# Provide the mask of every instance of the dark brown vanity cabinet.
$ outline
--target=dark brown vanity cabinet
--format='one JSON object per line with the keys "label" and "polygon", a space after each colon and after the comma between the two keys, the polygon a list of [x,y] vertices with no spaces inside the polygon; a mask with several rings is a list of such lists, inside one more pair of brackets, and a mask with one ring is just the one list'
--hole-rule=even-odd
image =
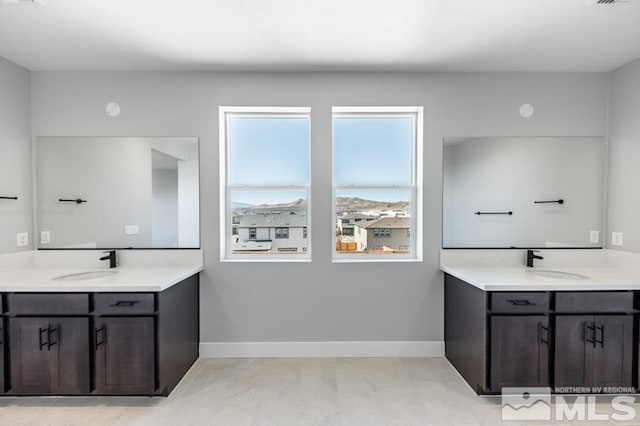
{"label": "dark brown vanity cabinet", "polygon": [[13,392],[23,395],[54,394],[61,395],[84,394],[90,392],[90,360],[88,335],[89,331],[89,318],[37,317],[10,318],[10,341],[11,383]]}
{"label": "dark brown vanity cabinet", "polygon": [[633,371],[638,371],[638,351],[634,349],[640,345],[637,317],[640,312],[635,307],[640,299],[640,293],[629,291],[597,291],[587,292],[551,291],[529,292],[486,292],[446,273],[445,278],[445,356],[478,394],[497,394],[505,387],[551,387],[551,389],[575,387],[596,389],[605,387],[638,389],[638,383]]}
{"label": "dark brown vanity cabinet", "polygon": [[40,394],[54,394],[67,395],[88,393],[90,389],[90,359],[88,335],[89,331],[89,294],[36,294],[14,293],[6,295],[9,327],[9,351],[11,387],[12,392],[25,395]]}
{"label": "dark brown vanity cabinet", "polygon": [[0,318],[0,329],[5,324],[4,333],[0,332],[0,389],[4,389],[4,395],[128,395],[167,396],[198,358],[199,346],[199,276],[194,275],[161,292],[147,293],[7,293],[3,295],[5,311]]}
{"label": "dark brown vanity cabinet", "polygon": [[633,343],[633,316],[627,315],[558,315],[556,319],[556,334],[561,337],[555,341],[555,378],[554,383],[556,387],[591,387],[595,386],[614,387],[632,387]]}
{"label": "dark brown vanity cabinet", "polygon": [[5,322],[4,317],[0,316],[0,394],[5,393],[5,352],[6,348],[5,341],[6,337],[5,332]]}
{"label": "dark brown vanity cabinet", "polygon": [[95,371],[96,377],[95,384],[97,394],[149,394],[155,392],[155,373],[154,321],[154,317],[110,317],[108,318],[97,318],[95,322]]}
{"label": "dark brown vanity cabinet", "polygon": [[150,394],[156,390],[155,374],[155,353],[156,341],[155,337],[156,309],[155,295],[151,293],[100,293],[95,295],[94,309],[96,314],[94,327],[95,357],[95,392],[101,394]]}
{"label": "dark brown vanity cabinet", "polygon": [[490,389],[498,389],[505,387],[549,387],[549,341],[550,337],[548,316],[542,315],[517,315],[497,316],[490,317],[491,326]]}

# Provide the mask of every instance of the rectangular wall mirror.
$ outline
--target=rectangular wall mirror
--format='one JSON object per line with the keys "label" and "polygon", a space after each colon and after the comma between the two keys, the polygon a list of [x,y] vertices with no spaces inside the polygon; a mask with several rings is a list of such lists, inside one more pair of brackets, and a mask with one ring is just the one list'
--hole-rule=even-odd
{"label": "rectangular wall mirror", "polygon": [[604,141],[602,137],[466,137],[468,138],[444,138],[443,181],[443,248],[519,248],[602,247],[603,243]]}
{"label": "rectangular wall mirror", "polygon": [[36,144],[37,247],[44,248],[199,248],[199,153],[198,138],[192,137],[37,137]]}

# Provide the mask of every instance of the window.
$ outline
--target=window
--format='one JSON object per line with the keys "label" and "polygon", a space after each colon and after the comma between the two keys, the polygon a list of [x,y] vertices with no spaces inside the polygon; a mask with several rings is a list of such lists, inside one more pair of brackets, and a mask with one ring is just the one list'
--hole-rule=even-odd
{"label": "window", "polygon": [[279,228],[275,228],[275,238],[281,239],[284,238],[289,238],[289,228],[285,228],[281,227]]}
{"label": "window", "polygon": [[244,260],[269,260],[306,261],[310,259],[310,252],[306,250],[308,243],[306,232],[309,214],[310,178],[310,108],[262,107],[220,107],[220,174],[221,236],[221,261]]}
{"label": "window", "polygon": [[[354,217],[357,231],[350,235],[344,233],[334,233],[335,247],[342,247],[343,243],[356,241],[358,249],[350,252],[334,250],[333,261],[422,260],[422,157],[423,107],[334,107],[332,112],[333,130],[333,217],[337,219],[344,217]],[[372,243],[374,238],[386,238],[385,242]]]}
{"label": "window", "polygon": [[391,236],[391,229],[385,228],[374,228],[373,231],[374,237],[383,238],[390,238]]}

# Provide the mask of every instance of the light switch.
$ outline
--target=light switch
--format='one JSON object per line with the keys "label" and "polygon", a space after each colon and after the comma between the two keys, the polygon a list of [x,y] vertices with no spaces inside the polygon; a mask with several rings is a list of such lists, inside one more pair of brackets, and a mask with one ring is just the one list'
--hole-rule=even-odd
{"label": "light switch", "polygon": [[50,231],[41,231],[40,234],[40,244],[49,244],[50,242]]}
{"label": "light switch", "polygon": [[612,232],[611,235],[611,244],[614,246],[623,246],[623,233],[621,232]]}
{"label": "light switch", "polygon": [[28,246],[29,242],[28,232],[23,232],[25,233],[17,233],[17,246],[20,247]]}
{"label": "light switch", "polygon": [[599,243],[599,231],[590,231],[590,243]]}
{"label": "light switch", "polygon": [[137,225],[126,225],[125,228],[125,235],[134,235],[139,234],[139,226]]}

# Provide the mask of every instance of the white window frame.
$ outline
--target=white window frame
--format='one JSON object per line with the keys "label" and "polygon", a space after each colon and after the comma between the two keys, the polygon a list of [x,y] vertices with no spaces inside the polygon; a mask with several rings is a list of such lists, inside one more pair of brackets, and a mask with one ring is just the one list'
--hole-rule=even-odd
{"label": "white window frame", "polygon": [[[307,185],[230,185],[229,180],[229,172],[230,168],[229,155],[228,123],[230,117],[270,116],[283,118],[292,117],[304,117],[311,120],[311,107],[257,107],[219,106],[219,172],[220,194],[220,262],[311,262],[311,174]],[[276,191],[283,190],[292,190],[305,191],[307,195],[307,209],[306,213],[307,223],[307,249],[300,254],[286,253],[253,254],[231,253],[232,226],[231,221],[231,191],[272,190]],[[309,131],[309,165],[311,171],[311,125]]]}
{"label": "white window frame", "polygon": [[[335,248],[337,240],[336,234],[332,229],[332,263],[351,262],[421,262],[423,258],[423,165],[423,134],[424,108],[420,106],[337,106],[332,108],[332,213],[333,223],[336,217],[336,193],[341,190],[360,190],[403,189],[410,190],[411,196],[411,209],[410,232],[414,237],[410,239],[410,253],[406,254],[402,253],[385,254],[371,253],[337,253]],[[362,118],[383,117],[412,117],[414,125],[413,130],[414,137],[412,153],[412,179],[410,185],[336,185],[334,178],[335,157],[334,144],[334,119],[341,117],[358,117]]]}

